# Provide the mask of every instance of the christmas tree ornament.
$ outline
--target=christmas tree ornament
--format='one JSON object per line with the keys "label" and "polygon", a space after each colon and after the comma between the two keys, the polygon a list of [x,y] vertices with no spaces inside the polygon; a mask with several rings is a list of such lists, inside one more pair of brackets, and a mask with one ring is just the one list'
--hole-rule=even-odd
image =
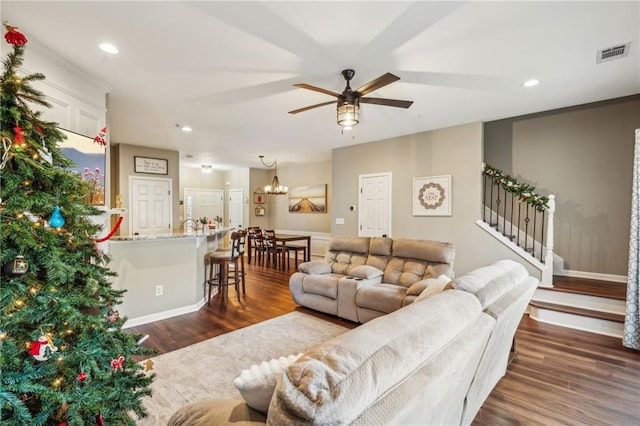
{"label": "christmas tree ornament", "polygon": [[147,372],[153,370],[154,364],[152,360],[151,359],[147,359],[145,363],[145,372]]}
{"label": "christmas tree ornament", "polygon": [[17,31],[19,28],[6,24],[5,25],[7,32],[5,35],[5,39],[9,44],[16,45],[26,45],[27,41],[26,37],[21,32]]}
{"label": "christmas tree ornament", "polygon": [[112,369],[112,372],[116,372],[118,370],[123,371],[124,369],[124,356],[120,356],[116,359],[112,359],[110,364]]}
{"label": "christmas tree ornament", "polygon": [[106,147],[107,145],[106,138],[106,134],[107,128],[103,127],[100,131],[94,138],[94,142],[102,146]]}
{"label": "christmas tree ornament", "polygon": [[97,414],[95,418],[97,426],[104,426],[104,420],[101,414]]}
{"label": "christmas tree ornament", "polygon": [[10,157],[9,155],[10,153],[12,143],[10,139],[6,137],[2,137],[2,155],[0,165],[0,169],[4,169],[4,168]]}
{"label": "christmas tree ornament", "polygon": [[15,138],[14,141],[16,145],[23,145],[25,141],[24,140],[24,135],[22,130],[21,127],[17,126],[15,126],[14,129],[15,134]]}
{"label": "christmas tree ornament", "polygon": [[51,356],[53,352],[57,352],[58,348],[54,346],[51,337],[45,335],[41,335],[37,341],[31,341],[30,346],[29,354],[33,356],[37,361],[43,361],[48,360]]}
{"label": "christmas tree ornament", "polygon": [[79,375],[78,373],[77,379],[78,381],[83,382],[88,378],[88,374],[86,372],[82,371]]}
{"label": "christmas tree ornament", "polygon": [[5,275],[12,276],[22,275],[27,273],[29,264],[27,260],[21,255],[17,255],[13,260],[6,263],[3,267],[3,271]]}
{"label": "christmas tree ornament", "polygon": [[65,220],[61,213],[60,208],[59,206],[55,206],[54,210],[49,220],[49,225],[54,228],[59,228],[65,225]]}
{"label": "christmas tree ornament", "polygon": [[110,304],[108,308],[107,312],[104,317],[108,321],[112,323],[116,322],[120,317],[119,311],[114,309]]}

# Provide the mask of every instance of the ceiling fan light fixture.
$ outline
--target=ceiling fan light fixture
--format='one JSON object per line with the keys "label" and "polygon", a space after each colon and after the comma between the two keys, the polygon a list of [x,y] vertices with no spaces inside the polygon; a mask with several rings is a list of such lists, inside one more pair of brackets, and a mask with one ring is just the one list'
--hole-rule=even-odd
{"label": "ceiling fan light fixture", "polygon": [[337,107],[337,123],[341,126],[347,128],[351,128],[359,123],[359,107],[358,103],[350,104],[346,103],[344,104],[339,104]]}

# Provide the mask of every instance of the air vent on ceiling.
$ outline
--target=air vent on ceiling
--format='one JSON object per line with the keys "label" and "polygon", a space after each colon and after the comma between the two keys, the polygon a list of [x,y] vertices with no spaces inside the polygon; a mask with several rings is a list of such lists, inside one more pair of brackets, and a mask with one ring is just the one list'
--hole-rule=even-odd
{"label": "air vent on ceiling", "polygon": [[608,48],[602,49],[597,52],[597,63],[600,63],[609,61],[627,56],[630,46],[630,42],[625,44],[619,45]]}

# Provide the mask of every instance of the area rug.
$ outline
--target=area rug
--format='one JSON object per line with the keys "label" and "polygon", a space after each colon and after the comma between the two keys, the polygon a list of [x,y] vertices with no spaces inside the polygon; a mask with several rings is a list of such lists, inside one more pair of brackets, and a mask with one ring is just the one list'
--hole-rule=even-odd
{"label": "area rug", "polygon": [[137,420],[137,425],[144,426],[166,425],[168,420],[177,409],[189,403],[210,398],[242,398],[232,382],[239,374],[241,370],[262,361],[303,352],[312,346],[325,340],[346,332],[346,328],[300,312],[293,312],[174,351],[153,358],[156,379],[152,385],[153,396],[144,400],[144,405],[150,414],[148,418]]}

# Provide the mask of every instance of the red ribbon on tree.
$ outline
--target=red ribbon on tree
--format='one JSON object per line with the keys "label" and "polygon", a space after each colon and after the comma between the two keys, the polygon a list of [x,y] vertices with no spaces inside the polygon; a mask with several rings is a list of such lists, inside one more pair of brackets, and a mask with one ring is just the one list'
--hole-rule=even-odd
{"label": "red ribbon on tree", "polygon": [[27,41],[26,37],[21,32],[17,31],[17,27],[6,24],[5,27],[7,31],[5,35],[5,39],[9,44],[16,45],[26,45]]}
{"label": "red ribbon on tree", "polygon": [[111,360],[111,364],[112,372],[116,372],[119,368],[122,372],[123,371],[124,363],[124,358],[121,354],[117,359],[113,359]]}

